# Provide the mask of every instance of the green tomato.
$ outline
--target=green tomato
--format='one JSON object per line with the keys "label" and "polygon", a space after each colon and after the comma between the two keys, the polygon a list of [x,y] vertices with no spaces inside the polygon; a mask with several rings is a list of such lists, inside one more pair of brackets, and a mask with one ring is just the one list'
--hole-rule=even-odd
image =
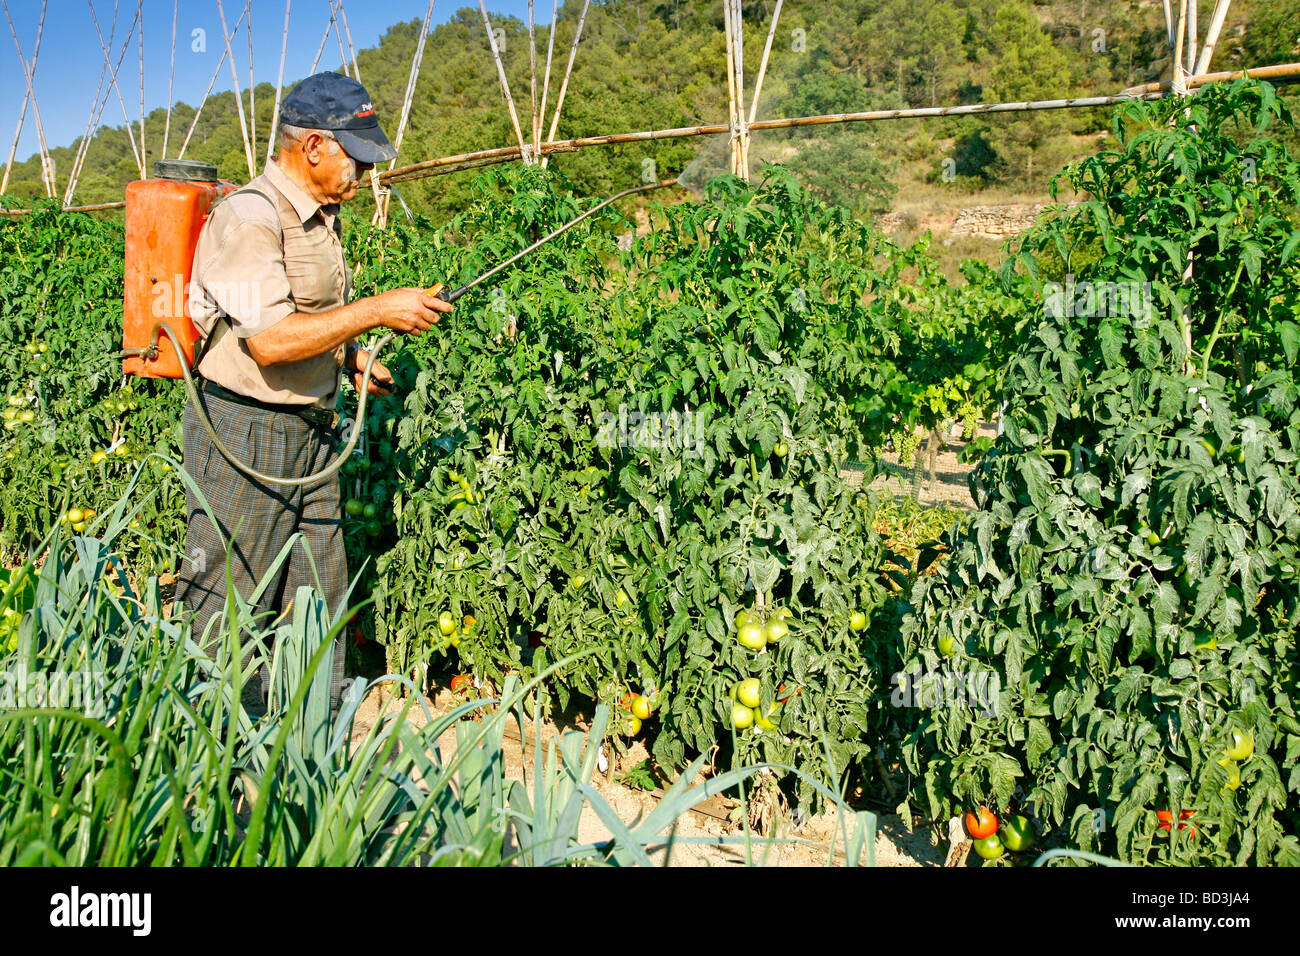
{"label": "green tomato", "polygon": [[996,834],[985,838],[974,840],[974,847],[977,854],[985,860],[994,860],[1000,858],[1005,853],[1005,847]]}
{"label": "green tomato", "polygon": [[747,729],[752,726],[755,720],[755,714],[752,708],[740,703],[734,703],[732,710],[732,722],[734,727],[739,730]]}
{"label": "green tomato", "polygon": [[850,619],[849,626],[852,631],[858,632],[863,631],[867,627],[868,619],[866,613],[860,610],[855,610],[852,614]]}
{"label": "green tomato", "polygon": [[741,645],[754,650],[762,649],[767,644],[767,637],[764,627],[753,620],[743,625],[738,631],[738,640]]}
{"label": "green tomato", "polygon": [[576,590],[581,589],[587,581],[586,577],[582,575],[574,575],[569,578],[569,583],[570,587]]}
{"label": "green tomato", "polygon": [[439,614],[438,623],[439,629],[442,635],[447,637],[451,636],[456,629],[456,624],[454,616],[450,611],[444,611]]}
{"label": "green tomato", "polygon": [[750,708],[758,708],[760,704],[760,691],[761,685],[759,679],[750,677],[738,683],[735,689],[735,698],[743,705]]}
{"label": "green tomato", "polygon": [[363,515],[366,520],[374,520],[378,517],[379,509],[374,503],[368,503],[363,505]]}
{"label": "green tomato", "polygon": [[351,498],[347,500],[345,507],[346,514],[350,517],[355,518],[361,517],[364,511],[364,504],[359,499]]}
{"label": "green tomato", "polygon": [[1004,820],[1000,835],[1001,841],[1005,847],[1013,852],[1021,852],[1031,847],[1034,837],[1034,830],[1032,824],[1026,817],[1017,815]]}
{"label": "green tomato", "polygon": [[767,622],[764,628],[764,635],[767,643],[776,643],[789,634],[789,627],[784,620],[778,619],[774,619]]}
{"label": "green tomato", "polygon": [[773,447],[773,454],[779,458],[784,458],[788,453],[788,448],[786,444],[782,442],[778,442]]}
{"label": "green tomato", "polygon": [[952,637],[948,635],[943,635],[938,639],[937,644],[938,650],[942,657],[949,658],[953,656],[955,649],[955,643]]}
{"label": "green tomato", "polygon": [[376,520],[365,521],[365,531],[368,536],[376,536],[382,532],[382,525]]}
{"label": "green tomato", "polygon": [[1254,748],[1253,735],[1249,732],[1234,728],[1230,737],[1231,743],[1226,752],[1226,756],[1233,761],[1245,760],[1253,754]]}
{"label": "green tomato", "polygon": [[754,621],[755,617],[749,609],[740,609],[735,616],[735,623],[738,630],[745,625]]}
{"label": "green tomato", "polygon": [[621,609],[628,604],[630,599],[624,589],[619,588],[616,595],[616,607]]}

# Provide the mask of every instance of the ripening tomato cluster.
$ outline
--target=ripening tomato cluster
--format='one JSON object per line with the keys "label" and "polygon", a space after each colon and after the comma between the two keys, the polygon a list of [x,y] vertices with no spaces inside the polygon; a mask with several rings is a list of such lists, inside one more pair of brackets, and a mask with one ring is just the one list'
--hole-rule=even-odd
{"label": "ripening tomato cluster", "polygon": [[777,691],[777,697],[764,714],[761,707],[761,684],[758,678],[750,677],[736,683],[731,689],[732,707],[731,716],[733,727],[738,730],[753,728],[753,732],[757,734],[767,731],[774,731],[779,728],[773,718],[779,716],[780,709],[790,697],[802,694],[802,688],[795,689],[794,693],[781,696],[786,690],[786,684],[781,684]]}
{"label": "ripening tomato cluster", "polygon": [[439,632],[443,638],[448,640],[451,647],[458,647],[462,638],[471,635],[477,619],[472,615],[465,615],[458,626],[454,615],[451,611],[445,610],[439,614],[438,623]]}
{"label": "ripening tomato cluster", "polygon": [[760,614],[748,609],[742,609],[736,615],[737,640],[743,646],[749,649],[762,651],[768,643],[775,644],[789,633],[790,627],[788,622],[793,613],[787,608],[778,608],[765,620]]}
{"label": "ripening tomato cluster", "polygon": [[641,731],[643,722],[651,718],[654,712],[654,702],[649,695],[629,692],[621,699],[620,706],[628,714],[619,722],[619,733],[627,737],[632,737]]}
{"label": "ripening tomato cluster", "polygon": [[1035,837],[1032,822],[1022,815],[1012,815],[1000,823],[998,817],[987,807],[982,805],[966,814],[964,821],[967,832],[972,838],[975,851],[983,860],[992,861],[1001,858],[1008,850],[1014,853],[1023,852],[1031,847]]}
{"label": "ripening tomato cluster", "polygon": [[82,533],[89,524],[91,519],[98,513],[92,508],[72,508],[60,517],[63,524],[67,524],[74,533]]}
{"label": "ripening tomato cluster", "polygon": [[344,510],[347,517],[356,521],[358,526],[362,528],[366,534],[372,537],[378,535],[382,531],[381,512],[379,505],[365,502],[353,496],[345,501]]}

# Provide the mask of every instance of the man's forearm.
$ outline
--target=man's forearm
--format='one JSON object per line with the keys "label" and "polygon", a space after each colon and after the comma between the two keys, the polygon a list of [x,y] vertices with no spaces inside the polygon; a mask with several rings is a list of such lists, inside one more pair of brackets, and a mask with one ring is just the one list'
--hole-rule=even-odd
{"label": "man's forearm", "polygon": [[246,339],[250,354],[259,365],[269,366],[310,359],[327,353],[379,324],[379,311],[373,298],[365,298],[328,312],[313,314],[293,313],[271,327]]}

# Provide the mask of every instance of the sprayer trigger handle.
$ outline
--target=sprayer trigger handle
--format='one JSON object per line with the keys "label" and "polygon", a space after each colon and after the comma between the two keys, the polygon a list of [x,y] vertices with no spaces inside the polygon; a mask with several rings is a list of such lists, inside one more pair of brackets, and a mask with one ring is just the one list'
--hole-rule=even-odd
{"label": "sprayer trigger handle", "polygon": [[435,298],[442,298],[441,293],[445,288],[445,284],[438,282],[424,292],[425,294]]}

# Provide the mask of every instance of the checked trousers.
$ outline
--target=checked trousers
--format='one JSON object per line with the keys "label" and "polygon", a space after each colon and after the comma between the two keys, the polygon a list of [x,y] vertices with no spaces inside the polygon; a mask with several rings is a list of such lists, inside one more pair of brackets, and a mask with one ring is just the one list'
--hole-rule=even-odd
{"label": "checked trousers", "polygon": [[[234,587],[248,601],[291,536],[302,534],[255,607],[259,630],[268,630],[289,608],[299,586],[317,586],[333,615],[341,611],[348,585],[338,476],[305,486],[273,485],[258,482],[237,471],[214,445],[200,423],[191,400],[185,408],[183,424],[185,466],[206,497],[212,513],[206,512],[193,491],[187,489],[187,535],[176,597],[193,615],[193,634],[199,643],[211,624],[207,651],[214,656],[224,633],[227,560],[222,538],[232,543],[229,566]],[[267,475],[298,478],[322,469],[337,457],[333,433],[313,426],[297,415],[238,404],[204,393],[203,404],[224,444],[241,462]],[[345,650],[342,636],[335,643],[330,697],[337,708],[343,682]]]}

